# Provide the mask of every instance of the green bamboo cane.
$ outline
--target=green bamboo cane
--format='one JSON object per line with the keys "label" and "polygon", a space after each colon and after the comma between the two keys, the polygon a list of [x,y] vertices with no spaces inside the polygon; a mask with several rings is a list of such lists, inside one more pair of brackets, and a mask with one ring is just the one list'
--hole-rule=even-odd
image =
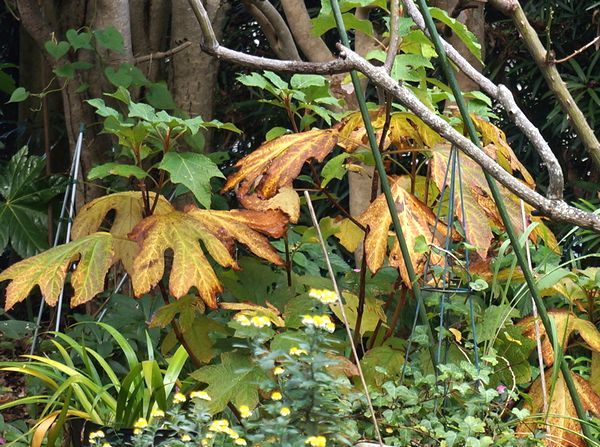
{"label": "green bamboo cane", "polygon": [[[419,316],[421,324],[425,326],[429,340],[428,345],[432,363],[437,374],[434,346],[436,344],[424,304],[420,287],[417,280],[417,276],[411,261],[407,244],[401,226],[383,162],[372,125],[365,98],[358,75],[355,70],[351,70],[351,77],[359,107],[365,126],[371,150],[373,154],[381,185],[392,220],[393,225],[412,288],[419,310]],[[331,0],[331,4],[338,31],[343,45],[350,49],[350,44],[343,20],[342,14],[337,0]]]}
{"label": "green bamboo cane", "polygon": [[[519,242],[496,182],[488,173],[484,172],[487,181],[519,264],[523,272],[528,287],[538,309],[539,315],[551,345],[558,346],[555,342],[555,335],[544,303],[540,296],[531,271]],[[425,0],[417,0],[432,41],[438,54],[438,59],[454,95],[456,103],[459,109],[470,138],[481,149],[481,144],[463,96],[452,68],[449,62],[438,32]],[[560,368],[563,375],[576,410],[578,418],[580,419],[585,441],[592,439],[589,428],[586,423],[587,419],[586,412],[579,397],[574,381],[565,358],[561,356]]]}

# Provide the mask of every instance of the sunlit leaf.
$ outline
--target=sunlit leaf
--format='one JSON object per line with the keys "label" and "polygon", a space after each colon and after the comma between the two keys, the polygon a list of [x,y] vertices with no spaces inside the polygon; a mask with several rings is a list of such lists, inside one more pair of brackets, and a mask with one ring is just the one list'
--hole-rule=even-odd
{"label": "sunlit leaf", "polygon": [[[114,239],[114,244],[115,261],[121,261],[126,271],[131,275],[133,271],[133,261],[139,250],[136,243],[128,239],[128,235],[143,218],[144,214],[144,202],[141,192],[130,191],[111,194],[96,199],[82,207],[74,220],[72,230],[72,239],[77,240],[101,230],[110,231]],[[158,200],[153,214],[166,214],[175,210],[162,194],[157,197],[153,192],[149,194],[151,205]],[[115,215],[104,225],[112,211]]]}
{"label": "sunlit leaf", "polygon": [[[361,335],[374,330],[380,320],[385,323],[387,319],[382,307],[384,303],[380,300],[378,300],[373,297],[365,296],[364,312],[362,318],[360,331]],[[344,308],[350,327],[354,329],[358,316],[358,308],[359,300],[358,296],[349,292],[343,292],[342,295],[344,299]],[[343,320],[339,304],[331,304],[330,307],[335,315],[341,320]]]}
{"label": "sunlit leaf", "polygon": [[98,232],[67,244],[56,247],[17,263],[0,273],[0,281],[12,280],[7,288],[5,309],[10,309],[17,303],[25,299],[35,285],[39,286],[43,297],[50,306],[55,305],[63,288],[66,276],[73,263],[77,263],[74,271],[71,276],[71,281],[74,291],[74,295],[71,300],[71,307],[77,306],[90,300],[104,289],[104,279],[108,270],[112,263],[113,253],[113,237],[108,233]]}
{"label": "sunlit leaf", "polygon": [[238,190],[237,196],[240,204],[245,208],[249,210],[261,211],[274,210],[280,210],[288,216],[291,223],[297,223],[300,216],[300,198],[297,192],[292,187],[282,187],[276,195],[269,199],[261,200],[257,194],[241,194],[241,190]]}
{"label": "sunlit leaf", "polygon": [[337,131],[333,129],[323,129],[282,136],[266,143],[256,150],[239,161],[236,165],[238,171],[229,177],[222,191],[228,191],[243,183],[244,192],[248,191],[258,181],[255,190],[263,200],[271,198],[282,188],[292,186],[293,180],[298,176],[304,163],[310,159],[314,159],[320,162],[329,154],[337,142]]}
{"label": "sunlit leaf", "polygon": [[280,310],[268,303],[264,306],[252,303],[231,303],[225,302],[220,304],[220,307],[224,309],[236,311],[241,314],[245,315],[249,318],[256,316],[260,316],[267,317],[274,325],[281,327],[285,326],[285,323],[281,316]]}

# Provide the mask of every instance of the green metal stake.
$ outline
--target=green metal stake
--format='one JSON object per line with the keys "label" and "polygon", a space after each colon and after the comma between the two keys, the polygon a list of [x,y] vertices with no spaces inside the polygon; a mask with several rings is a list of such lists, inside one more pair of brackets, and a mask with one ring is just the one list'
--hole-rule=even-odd
{"label": "green metal stake", "polygon": [[[412,288],[414,296],[417,301],[421,323],[425,326],[429,340],[428,346],[434,370],[437,374],[436,363],[436,357],[434,347],[436,344],[424,304],[420,287],[417,281],[417,275],[411,262],[410,253],[404,237],[397,213],[394,199],[391,192],[390,186],[372,125],[365,98],[359,78],[355,70],[351,70],[351,77],[359,107],[365,126],[370,146],[373,154],[383,193],[384,193],[389,211],[392,218],[393,225],[403,258]],[[339,34],[343,45],[350,49],[350,44],[343,20],[341,11],[337,0],[331,0],[331,4]]]}
{"label": "green metal stake", "polygon": [[[519,242],[496,182],[491,175],[485,172],[486,179],[515,253],[518,262],[523,272],[528,287],[538,309],[539,315],[551,345],[556,347],[554,332],[544,303],[539,294],[531,271]],[[431,38],[438,54],[439,61],[448,82],[453,92],[455,99],[472,142],[481,148],[480,141],[463,96],[448,58],[425,0],[417,0]],[[587,419],[587,415],[580,399],[572,376],[565,359],[561,357],[560,368],[580,420],[586,443],[592,438],[588,425],[584,423]]]}

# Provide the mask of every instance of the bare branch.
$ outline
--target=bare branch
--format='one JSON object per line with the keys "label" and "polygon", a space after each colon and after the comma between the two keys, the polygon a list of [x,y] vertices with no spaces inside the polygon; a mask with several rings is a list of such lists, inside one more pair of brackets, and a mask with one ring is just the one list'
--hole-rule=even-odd
{"label": "bare branch", "polygon": [[331,60],[333,57],[332,53],[322,39],[312,34],[312,25],[309,14],[303,1],[295,0],[281,0],[281,4],[283,8],[290,29],[298,45],[308,60],[312,62],[323,62]]}
{"label": "bare branch", "polygon": [[584,51],[588,48],[600,41],[600,36],[598,36],[582,47],[575,51],[571,54],[563,58],[556,60],[552,61],[556,64],[559,64],[567,61],[571,59]]}
{"label": "bare branch", "polygon": [[[330,74],[353,70],[361,72],[377,86],[390,93],[405,107],[417,115],[429,126],[458,147],[505,187],[538,210],[542,214],[556,220],[570,223],[600,232],[600,216],[577,209],[560,200],[549,199],[526,186],[510,174],[472,142],[453,128],[443,119],[419,101],[411,91],[394,81],[382,67],[376,67],[354,52],[338,44],[341,60],[322,63],[310,63],[294,61],[283,61],[252,56],[222,47],[216,43],[214,47],[202,46],[209,53],[232,62],[258,69],[297,73]],[[194,3],[203,9],[200,0],[187,0]],[[207,17],[204,13],[196,17]],[[211,25],[205,22],[203,28]]]}
{"label": "bare branch", "polygon": [[560,75],[554,62],[548,57],[548,53],[539,38],[536,32],[530,24],[525,13],[517,0],[489,0],[490,4],[511,17],[521,37],[545,79],[550,89],[556,96],[564,112],[570,119],[573,127],[590,155],[596,167],[600,170],[600,142],[567,88]]}
{"label": "bare branch", "polygon": [[384,69],[390,74],[397,53],[400,41],[398,28],[399,24],[400,9],[399,4],[399,0],[391,0],[390,15],[390,39],[387,51],[386,59],[384,63]]}
{"label": "bare branch", "polygon": [[267,0],[242,0],[252,14],[263,29],[273,50],[280,58],[288,60],[301,60],[292,35],[290,29],[275,7]]}
{"label": "bare branch", "polygon": [[[512,120],[528,139],[541,158],[549,173],[549,184],[547,190],[548,199],[556,200],[562,199],[564,186],[564,176],[558,160],[539,130],[527,117],[518,106],[511,91],[505,86],[495,84],[474,67],[449,43],[441,39],[448,56],[460,70],[481,87],[483,91],[502,105]],[[422,15],[412,0],[403,0],[406,10],[417,26],[427,34],[427,30]]]}
{"label": "bare branch", "polygon": [[181,44],[169,50],[162,52],[157,52],[150,54],[142,56],[137,57],[134,59],[134,63],[137,64],[149,61],[167,58],[179,52],[184,50],[189,47],[192,43],[188,41]]}

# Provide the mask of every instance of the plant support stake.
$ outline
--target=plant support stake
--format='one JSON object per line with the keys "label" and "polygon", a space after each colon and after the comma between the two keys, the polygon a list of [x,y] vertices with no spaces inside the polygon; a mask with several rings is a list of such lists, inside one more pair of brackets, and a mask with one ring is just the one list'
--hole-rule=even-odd
{"label": "plant support stake", "polygon": [[[557,346],[555,334],[545,306],[538,292],[536,284],[510,219],[502,197],[495,181],[488,173],[484,171],[485,176],[519,264],[522,270],[531,295],[538,309],[539,315],[546,332],[549,341],[552,346]],[[436,27],[425,0],[418,0],[418,4],[424,19],[432,41],[438,54],[439,62],[453,93],[469,136],[473,143],[482,147],[474,125],[468,112],[468,108],[461,91],[452,68],[449,62]],[[560,368],[580,421],[585,442],[589,445],[589,440],[593,439],[586,421],[587,415],[580,399],[572,376],[565,358],[561,356]]]}
{"label": "plant support stake", "polygon": [[[370,147],[374,157],[381,185],[392,220],[394,229],[401,251],[403,259],[417,304],[421,324],[425,326],[429,340],[428,346],[432,363],[436,372],[436,357],[434,347],[436,344],[423,301],[420,287],[417,280],[417,276],[411,261],[409,249],[405,240],[390,187],[381,155],[378,149],[378,145],[371,121],[362,87],[356,69],[350,72],[352,81],[359,107],[368,137]],[[340,38],[345,47],[350,48],[350,44],[343,20],[342,14],[337,0],[331,0],[331,4]]]}

